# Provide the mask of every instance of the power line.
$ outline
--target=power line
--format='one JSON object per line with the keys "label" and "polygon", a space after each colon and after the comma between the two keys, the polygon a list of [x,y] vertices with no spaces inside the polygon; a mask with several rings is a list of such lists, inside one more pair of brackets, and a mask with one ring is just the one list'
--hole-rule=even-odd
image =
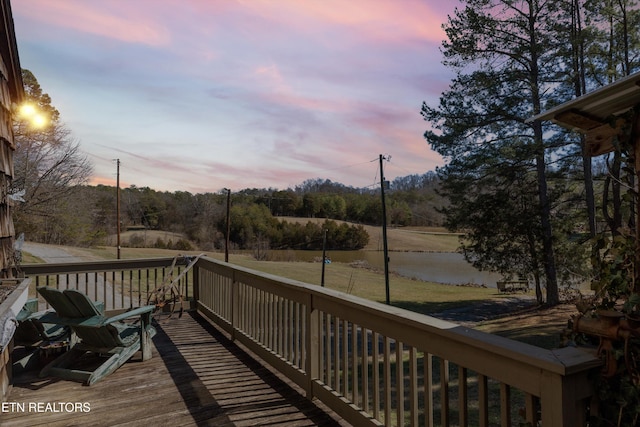
{"label": "power line", "polygon": [[335,168],[331,168],[314,171],[317,173],[329,171],[333,171],[338,170],[350,168],[352,167],[374,162],[378,160],[376,157],[375,159],[368,161],[357,163],[346,165],[340,166]]}

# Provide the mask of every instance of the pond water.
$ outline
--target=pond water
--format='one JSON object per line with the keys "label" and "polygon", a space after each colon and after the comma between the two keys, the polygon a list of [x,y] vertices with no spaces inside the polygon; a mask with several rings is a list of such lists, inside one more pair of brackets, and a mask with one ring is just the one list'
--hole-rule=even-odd
{"label": "pond water", "polygon": [[[410,277],[428,281],[450,284],[483,284],[489,287],[496,287],[496,283],[503,277],[499,274],[479,271],[465,261],[463,255],[459,253],[431,252],[389,252],[389,270],[406,277]],[[384,263],[383,252],[373,251],[328,251],[326,256],[333,261],[347,263],[363,260],[373,267],[382,270],[384,269]],[[280,251],[281,259],[304,261],[311,261],[322,256],[322,251]]]}

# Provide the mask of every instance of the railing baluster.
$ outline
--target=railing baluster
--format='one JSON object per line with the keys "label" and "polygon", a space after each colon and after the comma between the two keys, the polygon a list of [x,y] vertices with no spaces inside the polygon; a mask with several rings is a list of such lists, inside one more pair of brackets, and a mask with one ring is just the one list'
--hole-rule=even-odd
{"label": "railing baluster", "polygon": [[116,282],[115,278],[116,272],[112,270],[111,279],[111,294],[112,304],[111,309],[115,309],[116,307],[115,300],[116,286]]}
{"label": "railing baluster", "polygon": [[122,270],[120,270],[120,282],[119,287],[121,298],[121,304],[119,308],[123,308],[125,307],[124,298],[125,291],[124,282],[125,282],[124,277],[124,271]]}
{"label": "railing baluster", "polygon": [[305,370],[305,362],[309,356],[307,353],[307,347],[304,345],[307,341],[307,336],[308,332],[312,326],[307,324],[308,319],[307,316],[307,312],[311,308],[305,304],[299,303],[300,311],[300,325],[299,340],[300,356],[299,360],[298,365],[301,370]]}
{"label": "railing baluster", "polygon": [[[145,292],[140,303],[140,305],[146,305],[146,301],[148,300],[149,294],[150,282],[151,270],[147,268],[145,271],[146,271],[145,285],[144,288]],[[142,293],[142,285],[141,287],[141,295]]]}
{"label": "railing baluster", "polygon": [[342,373],[342,394],[344,397],[348,397],[348,383],[349,363],[348,352],[349,342],[348,337],[349,333],[348,329],[349,325],[348,320],[342,319],[342,357],[341,361]]}
{"label": "railing baluster", "polygon": [[362,326],[361,331],[361,366],[362,382],[361,386],[362,394],[362,407],[365,412],[370,412],[369,391],[369,365],[368,361],[369,347],[369,337],[368,330]]}
{"label": "railing baluster", "polygon": [[351,364],[352,378],[351,382],[352,386],[352,391],[351,400],[355,405],[359,405],[359,394],[358,390],[359,386],[358,363],[358,327],[355,323],[351,323]]}
{"label": "railing baluster", "polygon": [[273,322],[273,294],[269,293],[268,294],[265,302],[266,306],[266,326],[267,324],[266,332],[266,341],[268,348],[274,348],[273,335],[273,331],[274,327]]}
{"label": "railing baluster", "polygon": [[102,279],[103,297],[103,301],[105,305],[105,310],[107,309],[107,305],[108,301],[107,296],[107,273],[105,270],[102,275]]}
{"label": "railing baluster", "polygon": [[340,347],[339,342],[340,344],[340,328],[339,326],[341,322],[339,317],[334,317],[333,333],[334,339],[334,353],[333,357],[334,363],[334,380],[333,389],[340,393],[340,375],[339,377],[340,369],[340,353],[339,351]]}
{"label": "railing baluster", "polygon": [[331,315],[325,311],[322,315],[324,319],[324,332],[321,338],[324,343],[324,356],[322,360],[324,361],[323,366],[322,374],[320,378],[327,387],[331,388]]}
{"label": "railing baluster", "polygon": [[440,389],[441,411],[441,424],[444,426],[450,426],[449,413],[449,380],[450,382],[449,373],[449,361],[441,358],[440,361]]}
{"label": "railing baluster", "polygon": [[380,417],[380,371],[379,372],[380,366],[379,362],[380,357],[379,350],[380,341],[380,337],[379,333],[374,331],[372,334],[372,364],[373,398],[373,419],[379,419]]}
{"label": "railing baluster", "polygon": [[419,421],[418,392],[418,380],[417,357],[417,349],[412,346],[409,349],[409,389],[410,415],[409,424],[412,426],[417,426]]}
{"label": "railing baluster", "polygon": [[138,298],[138,302],[137,306],[140,307],[142,304],[142,270],[138,270],[137,289]]}
{"label": "railing baluster", "polygon": [[501,406],[500,404],[501,422],[501,427],[511,427],[511,388],[507,384],[501,383],[500,386],[500,398]]}
{"label": "railing baluster", "polygon": [[458,400],[459,422],[460,427],[468,427],[468,369],[460,366],[458,369]]}
{"label": "railing baluster", "polygon": [[433,388],[433,356],[430,352],[423,355],[424,373],[424,405],[425,423],[427,427],[434,427],[434,408],[433,399],[434,395]]}
{"label": "railing baluster", "polygon": [[285,340],[283,357],[284,356],[285,360],[290,361],[291,357],[291,318],[290,301],[283,298],[284,312],[284,317],[283,321],[284,327],[284,342]]}
{"label": "railing baluster", "polygon": [[537,412],[537,398],[529,393],[525,393],[525,418],[526,422],[532,425],[537,425],[539,418]]}
{"label": "railing baluster", "polygon": [[404,387],[404,374],[403,351],[403,343],[399,341],[396,341],[395,355],[396,361],[396,404],[397,406],[396,411],[397,425],[400,426],[404,425],[404,408],[405,404]]}
{"label": "railing baluster", "polygon": [[284,305],[282,297],[278,297],[278,345],[276,350],[278,355],[284,356],[284,351],[283,351],[285,343],[284,330]]}
{"label": "railing baluster", "polygon": [[98,290],[98,272],[94,272],[93,275],[94,293],[97,301],[98,299],[99,301],[100,297]]}
{"label": "railing baluster", "polygon": [[295,310],[295,322],[294,331],[295,337],[294,341],[295,355],[295,360],[294,365],[301,368],[302,366],[302,352],[304,340],[302,335],[303,331],[303,315],[302,304],[293,301],[293,303]]}
{"label": "railing baluster", "polygon": [[383,385],[384,387],[384,422],[386,426],[391,426],[392,393],[391,370],[391,359],[390,355],[391,349],[390,341],[389,337],[385,336],[383,337],[384,344],[384,361],[383,359],[384,367]]}
{"label": "railing baluster", "polygon": [[488,380],[486,376],[480,374],[478,375],[479,413],[479,427],[489,427],[489,408],[488,403],[489,399]]}

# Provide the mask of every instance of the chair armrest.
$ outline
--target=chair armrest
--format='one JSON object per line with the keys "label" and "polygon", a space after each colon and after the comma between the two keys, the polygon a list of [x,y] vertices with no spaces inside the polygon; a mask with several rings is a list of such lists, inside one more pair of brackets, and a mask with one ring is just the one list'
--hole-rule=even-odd
{"label": "chair armrest", "polygon": [[97,316],[99,315],[83,318],[66,318],[58,316],[56,312],[52,311],[44,314],[39,320],[43,323],[48,323],[71,326],[75,326],[94,327],[98,328],[104,326],[105,322],[108,319],[103,316]]}
{"label": "chair armrest", "polygon": [[20,322],[27,320],[33,317],[33,315],[37,313],[38,309],[38,298],[31,298],[26,301],[24,305],[16,316],[16,319]]}
{"label": "chair armrest", "polygon": [[134,317],[139,316],[146,313],[151,313],[155,309],[155,305],[150,305],[146,306],[142,306],[120,314],[109,318],[103,324],[107,324],[123,320]]}
{"label": "chair armrest", "polygon": [[150,305],[137,308],[115,316],[108,318],[102,315],[98,315],[84,318],[68,318],[60,317],[54,312],[48,312],[39,319],[43,323],[50,323],[71,326],[77,326],[99,328],[109,324],[133,317],[142,315],[146,313],[150,313],[156,306]]}

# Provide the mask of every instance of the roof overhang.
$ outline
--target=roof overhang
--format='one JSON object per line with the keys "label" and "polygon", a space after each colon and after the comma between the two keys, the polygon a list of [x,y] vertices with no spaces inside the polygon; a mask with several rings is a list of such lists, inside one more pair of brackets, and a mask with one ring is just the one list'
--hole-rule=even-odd
{"label": "roof overhang", "polygon": [[640,104],[640,72],[629,76],[570,101],[566,102],[538,115],[529,118],[526,122],[532,122],[538,120],[549,120],[563,127],[581,132],[586,135],[586,143],[590,155],[595,156],[609,152],[614,150],[613,139],[620,131],[624,124],[624,120],[616,118],[635,106]]}

